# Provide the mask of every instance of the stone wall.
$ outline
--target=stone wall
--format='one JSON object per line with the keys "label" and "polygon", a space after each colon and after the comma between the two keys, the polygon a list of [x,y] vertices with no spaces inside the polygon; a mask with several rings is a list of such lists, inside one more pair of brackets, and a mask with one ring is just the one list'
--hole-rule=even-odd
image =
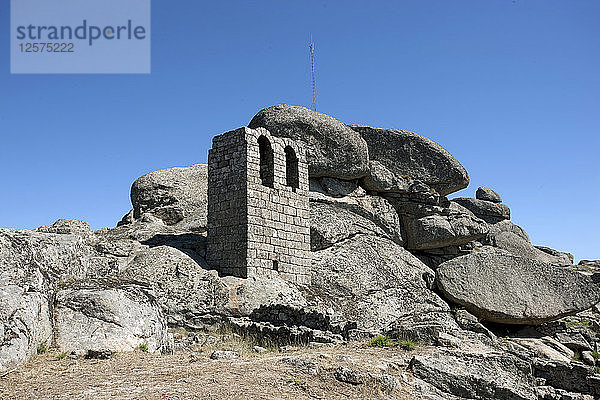
{"label": "stone wall", "polygon": [[273,137],[266,129],[241,128],[213,138],[213,147],[209,153],[208,233],[207,260],[210,265],[218,270],[220,274],[244,277],[279,274],[282,278],[304,284],[310,283],[310,239],[308,185],[308,171],[305,146],[291,139]]}

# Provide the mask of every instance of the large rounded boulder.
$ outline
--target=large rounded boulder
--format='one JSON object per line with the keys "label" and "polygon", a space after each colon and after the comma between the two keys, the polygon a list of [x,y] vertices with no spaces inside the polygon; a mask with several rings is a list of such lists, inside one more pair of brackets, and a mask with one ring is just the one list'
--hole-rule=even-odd
{"label": "large rounded boulder", "polygon": [[155,171],[138,178],[133,184],[131,190],[131,201],[133,205],[133,218],[138,219],[145,213],[150,213],[159,218],[167,225],[177,225],[190,230],[200,231],[206,229],[207,212],[208,165],[199,164],[186,167],[179,167]]}
{"label": "large rounded boulder", "polygon": [[59,349],[66,352],[76,351],[101,350],[106,349],[117,352],[132,351],[143,345],[150,352],[168,352],[172,347],[167,328],[167,323],[147,286],[111,279],[79,281],[67,285],[56,293],[54,332],[56,344]]}
{"label": "large rounded boulder", "polygon": [[501,221],[510,219],[510,208],[504,204],[497,203],[485,200],[469,198],[454,198],[452,201],[470,210],[473,214],[491,224],[497,223]]}
{"label": "large rounded boulder", "polygon": [[[349,125],[353,130],[359,133],[362,138],[366,141],[370,160],[378,162],[380,166],[386,169],[400,180],[404,177],[410,177],[425,183],[442,195],[446,195],[467,187],[469,182],[469,178],[466,170],[452,155],[441,146],[429,139],[412,132],[396,129],[387,129],[377,128],[361,125]],[[395,191],[388,187],[387,191]]]}
{"label": "large rounded boulder", "polygon": [[157,301],[170,324],[183,326],[187,324],[202,325],[207,320],[211,322],[211,314],[217,314],[222,313],[228,300],[228,289],[219,279],[217,272],[205,269],[186,254],[178,249],[162,245],[138,253],[118,277],[124,280],[135,280],[151,285],[157,297]]}
{"label": "large rounded boulder", "polygon": [[464,307],[473,314],[484,320],[506,324],[522,324],[533,325],[557,319],[580,312],[592,307],[600,301],[600,289],[595,276],[583,274],[569,267],[558,267],[551,264],[514,255],[502,250],[487,247],[479,251],[444,262],[438,268],[436,272],[437,287],[448,300]]}
{"label": "large rounded boulder", "polygon": [[312,284],[308,291],[309,302],[351,321],[355,321],[359,330],[374,332],[384,331],[399,318],[414,314],[423,314],[433,312],[444,312],[449,310],[448,305],[429,288],[434,278],[434,272],[409,252],[391,240],[371,235],[359,234],[326,249],[312,253]]}
{"label": "large rounded boulder", "polygon": [[368,154],[367,145],[360,135],[341,122],[330,116],[310,110],[304,107],[281,104],[261,110],[253,117],[248,126],[253,129],[260,127],[266,128],[273,136],[290,138],[306,142],[308,146],[309,177],[332,177],[342,179],[355,179],[365,176],[368,171]]}

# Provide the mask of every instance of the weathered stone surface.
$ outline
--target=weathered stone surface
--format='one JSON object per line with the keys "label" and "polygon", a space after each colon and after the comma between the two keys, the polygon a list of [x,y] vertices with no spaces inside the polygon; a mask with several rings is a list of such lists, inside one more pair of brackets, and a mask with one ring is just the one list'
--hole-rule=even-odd
{"label": "weathered stone surface", "polygon": [[564,347],[554,346],[550,343],[542,338],[511,338],[511,340],[531,351],[538,357],[557,361],[570,362],[574,355],[572,351]]}
{"label": "weathered stone surface", "polygon": [[383,164],[381,162],[373,160],[369,162],[369,173],[361,179],[361,184],[365,189],[376,192],[387,193],[409,193],[411,184],[415,181],[407,175],[396,175]]}
{"label": "weathered stone surface", "polygon": [[210,359],[216,360],[226,359],[236,359],[240,357],[239,353],[235,351],[229,350],[216,350],[216,351],[211,352]]}
{"label": "weathered stone surface", "polygon": [[146,283],[153,288],[157,301],[170,324],[181,326],[191,325],[195,326],[200,325],[211,316],[222,314],[229,299],[229,291],[226,285],[219,280],[217,272],[203,268],[187,255],[175,248],[163,245],[140,252],[119,275],[121,279],[138,281]]}
{"label": "weathered stone surface", "polygon": [[552,360],[536,359],[534,362],[534,375],[539,378],[543,378],[547,384],[556,388],[574,392],[595,394],[600,396],[600,382],[593,376],[595,372],[593,367],[584,364],[579,362],[554,361]]}
{"label": "weathered stone surface", "polygon": [[391,323],[402,316],[433,311],[448,311],[448,306],[428,288],[433,276],[433,271],[404,249],[390,240],[366,235],[358,235],[350,239],[326,249],[313,253],[312,284],[307,290],[308,301],[325,309],[331,308],[332,312],[340,315],[347,320],[356,322],[358,329],[377,332],[383,330]]}
{"label": "weathered stone surface", "polygon": [[[15,284],[19,286],[27,285],[30,291],[36,290],[44,294],[49,293],[49,288],[62,281],[84,278],[94,273],[95,264],[93,259],[94,251],[80,235],[66,234],[51,234],[32,231],[13,229],[0,229],[0,270],[2,274],[0,278],[0,285],[4,282]],[[36,276],[34,289],[30,276]]]}
{"label": "weathered stone surface", "polygon": [[299,310],[306,309],[308,305],[304,296],[299,290],[297,286],[276,276],[272,277],[251,278],[243,279],[231,276],[221,278],[221,281],[226,285],[228,292],[228,301],[226,305],[227,315],[240,316],[256,316],[256,319],[266,319],[261,316],[263,310],[267,314],[274,309]]}
{"label": "weathered stone surface", "polygon": [[495,339],[495,336],[492,332],[479,322],[479,319],[467,311],[468,310],[460,309],[455,312],[455,318],[456,322],[462,329],[478,333],[482,333],[491,339]]}
{"label": "weathered stone surface", "polygon": [[458,211],[448,210],[444,215],[432,215],[419,218],[412,218],[409,216],[403,216],[402,220],[406,234],[406,248],[413,250],[420,250],[431,249],[464,244],[484,237],[488,232],[488,226],[484,221],[471,215]]}
{"label": "weathered stone surface", "polygon": [[366,143],[357,133],[339,121],[327,115],[316,112],[303,107],[281,104],[261,110],[253,117],[248,126],[252,128],[265,127],[273,136],[284,137],[305,141],[308,146],[308,155],[309,173],[311,177],[320,177],[324,176],[345,179],[355,179],[366,175],[368,168],[368,152]]}
{"label": "weathered stone surface", "polygon": [[135,221],[134,214],[134,210],[132,209],[128,211],[116,225],[118,227],[125,225],[127,225],[132,223]]}
{"label": "weathered stone surface", "polygon": [[543,251],[543,252],[555,257],[559,258],[561,261],[562,259],[561,264],[568,265],[572,265],[574,262],[574,258],[572,254],[567,252],[562,252],[546,246],[539,245],[535,245],[534,247],[539,250]]}
{"label": "weathered stone surface", "polygon": [[534,381],[529,363],[514,356],[507,354],[490,353],[486,354],[472,354],[464,352],[444,350],[439,349],[426,356],[418,355],[411,360],[410,366],[415,376],[429,383],[443,392],[463,398],[484,400],[493,399],[516,400],[532,400],[536,399],[532,389]]}
{"label": "weathered stone surface", "polygon": [[310,193],[311,221],[311,246],[313,251],[323,248],[359,233],[374,233],[388,238],[401,245],[404,243],[401,226],[398,214],[390,202],[382,197],[367,195],[363,189],[355,186],[353,191],[341,197],[333,197],[317,182],[313,182]]}
{"label": "weathered stone surface", "polygon": [[206,229],[208,172],[207,165],[199,164],[181,168],[173,168],[155,171],[138,178],[133,184],[131,190],[131,199],[133,206],[133,217],[137,219],[147,212],[151,213],[162,220],[168,225],[177,225],[192,231],[202,231]]}
{"label": "weathered stone surface", "polygon": [[77,220],[59,219],[51,225],[47,226],[42,226],[35,229],[35,231],[44,233],[65,234],[76,234],[83,235],[91,233],[89,225],[87,222]]}
{"label": "weathered stone surface", "polygon": [[489,223],[495,223],[503,220],[510,219],[510,208],[504,204],[493,203],[489,201],[469,198],[456,198],[451,200],[457,203],[468,209],[478,217]]}
{"label": "weathered stone surface", "polygon": [[[306,163],[299,159],[305,180],[291,191],[302,198],[270,199],[279,192],[254,191],[252,196],[231,197],[239,184],[262,182],[259,169],[244,175],[216,201],[253,201],[241,216],[261,216],[251,213],[259,209],[293,235],[287,245],[275,234],[259,244],[293,251],[293,244],[304,243],[308,255],[308,216],[312,235],[312,286],[282,280],[275,263],[266,266],[274,275],[245,278],[219,276],[206,265],[206,165],[157,171],[140,178],[132,187],[133,208],[114,229],[90,230],[86,222],[65,220],[30,231],[0,229],[0,375],[32,356],[40,346],[58,345],[60,350],[72,351],[74,357],[95,353],[104,356],[145,345],[149,351],[164,351],[172,347],[166,323],[194,330],[227,326],[236,333],[258,337],[279,345],[305,341],[315,346],[371,337],[375,332],[437,346],[419,348],[411,365],[414,375],[402,374],[403,384],[419,382],[436,388],[429,399],[532,398],[532,386],[552,384],[537,392],[545,399],[584,399],[565,390],[598,393],[600,378],[591,367],[596,363],[590,350],[600,346],[598,318],[598,261],[582,262],[579,271],[547,265],[572,263],[572,256],[543,246],[532,246],[524,230],[510,222],[510,211],[495,192],[480,187],[475,198],[450,202],[443,195],[466,185],[469,179],[459,163],[436,144],[410,132],[354,126],[365,136],[380,137],[369,160],[367,144],[359,134],[330,117],[297,108],[289,113],[289,126],[274,124],[273,142],[279,162],[284,160],[282,149],[293,140],[274,136],[301,138],[310,144],[313,158],[310,183]],[[499,339],[477,319],[510,324],[536,324],[576,312],[596,302],[596,309],[534,328],[540,336]],[[389,393],[399,386],[397,377],[364,371],[356,365],[334,372],[340,381],[369,386]],[[435,273],[414,256],[437,258],[432,267],[440,265],[437,287],[449,300],[468,309],[454,311],[432,290]],[[320,374],[318,361],[290,356],[284,361],[300,372]],[[288,184],[287,163],[275,163],[275,186]],[[405,367],[411,353],[402,354],[384,368]],[[260,150],[245,154],[244,166],[258,164]],[[537,360],[535,383],[527,364],[535,356],[549,360]],[[583,358],[590,367],[573,362],[574,351],[584,351]],[[225,252],[244,238],[228,238],[225,232]],[[489,325],[499,336],[515,329]],[[283,207],[263,207],[264,200]],[[227,157],[218,163],[227,170]],[[440,351],[438,346],[460,350]],[[298,227],[307,228],[299,237]],[[271,135],[262,127],[259,134]]]}
{"label": "weathered stone surface", "polygon": [[310,190],[319,192],[335,198],[343,197],[351,195],[357,191],[358,187],[357,180],[344,180],[328,177],[323,177],[319,178],[310,178]]}
{"label": "weathered stone surface", "polygon": [[571,260],[564,254],[556,252],[557,255],[552,255],[547,252],[541,251],[523,238],[512,232],[501,231],[495,234],[488,235],[484,243],[507,251],[515,255],[522,257],[536,260],[556,265],[571,265]]}
{"label": "weathered stone surface", "polygon": [[439,337],[443,334],[460,330],[450,311],[444,311],[437,310],[424,312],[416,311],[413,313],[406,313],[396,319],[393,323],[389,324],[385,332],[387,336],[403,339],[410,339],[417,343],[425,345],[435,344],[439,344]]}
{"label": "weathered stone surface", "polygon": [[558,389],[547,385],[542,386],[536,386],[534,389],[538,400],[595,400],[595,398],[591,395],[584,394],[580,393],[570,392],[562,389]]}
{"label": "weathered stone surface", "polygon": [[558,267],[539,261],[516,256],[504,251],[490,248],[482,251],[459,257],[441,264],[437,270],[436,282],[438,288],[448,300],[463,306],[470,312],[482,319],[494,322],[510,324],[538,324],[582,311],[591,307],[600,300],[600,290],[592,277],[567,268]]}
{"label": "weathered stone surface", "polygon": [[577,264],[581,266],[587,267],[593,270],[600,270],[600,260],[579,260],[581,261]]}
{"label": "weathered stone surface", "polygon": [[502,201],[500,195],[493,190],[487,187],[479,187],[476,192],[476,199],[488,201],[495,203],[501,203]]}
{"label": "weathered stone surface", "polygon": [[[526,232],[523,228],[513,223],[509,220],[504,220],[497,222],[488,224],[489,228],[489,234],[491,235],[496,234],[500,232],[511,232],[516,235],[528,242],[530,242],[530,238]],[[458,203],[451,202],[454,204],[458,205]]]}
{"label": "weathered stone surface", "polygon": [[583,362],[589,365],[595,365],[595,359],[593,356],[593,355],[592,351],[582,351],[581,355],[583,356],[581,357]]}
{"label": "weathered stone surface", "polygon": [[[196,329],[207,328],[220,323],[229,316],[238,317],[252,316],[261,319],[260,310],[267,310],[278,307],[299,310],[307,307],[306,300],[296,286],[278,277],[259,277],[244,279],[231,276],[219,277],[216,271],[205,269],[194,260],[176,248],[161,245],[138,253],[119,275],[120,279],[144,282],[152,287],[158,304],[159,304],[170,325],[185,326]],[[199,263],[206,265],[200,258]]]}
{"label": "weathered stone surface", "polygon": [[122,225],[112,229],[104,228],[94,232],[95,236],[94,249],[103,255],[113,255],[119,257],[131,257],[141,250],[143,245],[153,247],[164,245],[177,248],[188,254],[195,253],[192,257],[196,259],[199,256],[203,256],[206,243],[206,235],[202,233],[183,231],[176,226],[165,225],[162,220],[150,213],[145,213],[141,217],[130,224]]}
{"label": "weathered stone surface", "polygon": [[581,333],[577,332],[565,333],[567,332],[558,332],[555,336],[558,341],[570,349],[576,351],[591,351],[592,347],[591,346]]}
{"label": "weathered stone surface", "polygon": [[[39,345],[49,346],[52,339],[52,333],[51,314],[49,308],[49,300],[46,294],[30,290],[35,288],[28,285],[21,286],[17,285],[6,285],[0,282],[0,374],[13,367],[27,360],[36,353]],[[39,276],[31,279],[40,279],[43,277]]]}
{"label": "weathered stone surface", "polygon": [[294,367],[296,371],[302,372],[303,373],[307,373],[311,375],[318,375],[320,371],[319,365],[317,361],[312,358],[308,357],[285,357],[281,359],[281,362],[285,363]]}
{"label": "weathered stone surface", "polygon": [[350,125],[351,128],[358,132],[367,143],[370,161],[376,161],[400,179],[404,177],[410,177],[416,180],[420,180],[434,189],[441,195],[446,195],[467,187],[469,182],[468,174],[462,165],[448,152],[438,144],[422,136],[405,130],[376,128],[360,125]]}
{"label": "weathered stone surface", "polygon": [[387,236],[383,230],[372,221],[350,211],[337,205],[317,202],[311,202],[310,206],[311,230],[311,251],[316,251],[321,250],[361,233],[365,234],[369,233],[374,235]]}
{"label": "weathered stone surface", "polygon": [[106,349],[118,352],[135,350],[141,345],[146,345],[149,352],[167,351],[171,345],[166,322],[152,295],[142,286],[110,281],[83,281],[71,285],[57,293],[56,298],[55,319],[56,343],[61,351]]}
{"label": "weathered stone surface", "polygon": [[[51,311],[52,297],[56,287],[59,283],[97,274],[98,268],[93,249],[86,242],[91,239],[88,232],[82,235],[69,233],[63,230],[61,234],[11,229],[0,229],[0,372],[25,361],[36,352],[39,345],[50,346],[52,338],[52,320],[53,316]],[[71,225],[67,222],[55,225],[65,227]]]}
{"label": "weathered stone surface", "polygon": [[372,387],[377,385],[384,393],[389,394],[401,387],[400,383],[396,377],[385,373],[375,373],[353,369],[343,366],[339,366],[334,373],[334,376],[338,381],[348,383],[353,385],[368,384]]}

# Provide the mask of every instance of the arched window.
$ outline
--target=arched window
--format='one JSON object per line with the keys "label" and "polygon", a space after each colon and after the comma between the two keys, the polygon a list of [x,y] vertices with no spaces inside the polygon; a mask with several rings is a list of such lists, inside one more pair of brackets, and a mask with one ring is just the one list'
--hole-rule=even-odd
{"label": "arched window", "polygon": [[286,185],[290,187],[295,191],[295,189],[299,188],[299,178],[298,163],[298,159],[294,150],[289,146],[285,147],[286,165]]}
{"label": "arched window", "polygon": [[269,140],[264,136],[260,136],[258,139],[260,158],[260,177],[262,185],[270,187],[273,187],[274,183],[274,163],[273,152],[272,147]]}

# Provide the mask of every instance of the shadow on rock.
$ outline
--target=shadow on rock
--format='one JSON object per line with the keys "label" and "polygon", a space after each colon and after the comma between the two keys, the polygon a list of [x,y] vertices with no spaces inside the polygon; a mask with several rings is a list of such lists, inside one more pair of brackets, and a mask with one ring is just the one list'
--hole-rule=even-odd
{"label": "shadow on rock", "polygon": [[183,233],[181,234],[157,234],[141,243],[150,247],[166,246],[174,248],[181,251],[193,259],[197,263],[203,267],[205,264],[204,260],[206,244],[206,236],[198,233]]}

